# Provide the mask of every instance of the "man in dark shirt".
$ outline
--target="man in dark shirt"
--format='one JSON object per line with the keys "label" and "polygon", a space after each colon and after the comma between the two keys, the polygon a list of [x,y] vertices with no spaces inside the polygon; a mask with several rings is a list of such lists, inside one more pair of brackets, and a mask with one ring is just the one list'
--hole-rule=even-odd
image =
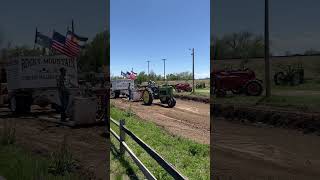
{"label": "man in dark shirt", "polygon": [[65,84],[66,80],[66,72],[65,68],[61,68],[60,71],[60,73],[58,81],[58,87],[59,95],[61,103],[61,121],[66,121],[66,112],[69,101],[69,93],[67,88]]}
{"label": "man in dark shirt", "polygon": [[128,88],[129,97],[129,101],[132,100],[132,96],[131,83],[129,83]]}

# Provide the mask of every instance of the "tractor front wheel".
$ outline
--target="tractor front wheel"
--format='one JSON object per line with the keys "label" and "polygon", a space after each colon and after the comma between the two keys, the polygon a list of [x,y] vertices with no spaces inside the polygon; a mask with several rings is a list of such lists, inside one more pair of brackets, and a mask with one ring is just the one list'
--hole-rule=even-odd
{"label": "tractor front wheel", "polygon": [[300,73],[296,72],[292,75],[290,83],[291,86],[294,86],[299,85],[301,80]]}
{"label": "tractor front wheel", "polygon": [[285,74],[283,72],[279,72],[275,74],[274,77],[274,81],[276,85],[284,85],[286,83],[285,80]]}
{"label": "tractor front wheel", "polygon": [[216,92],[216,96],[219,97],[224,97],[228,94],[227,93],[225,90],[221,89],[217,89]]}
{"label": "tractor front wheel", "polygon": [[151,105],[153,101],[154,97],[153,99],[153,95],[151,91],[152,90],[146,89],[143,93],[143,101],[145,105]]}
{"label": "tractor front wheel", "polygon": [[168,106],[169,108],[173,108],[176,104],[176,100],[174,98],[170,98],[168,101]]}

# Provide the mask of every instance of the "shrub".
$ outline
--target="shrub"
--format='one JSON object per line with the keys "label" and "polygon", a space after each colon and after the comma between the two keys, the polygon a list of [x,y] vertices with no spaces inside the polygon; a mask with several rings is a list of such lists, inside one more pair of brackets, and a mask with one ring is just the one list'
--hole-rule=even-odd
{"label": "shrub", "polygon": [[71,172],[75,169],[76,163],[70,150],[70,148],[67,143],[67,138],[68,137],[64,136],[63,140],[60,146],[57,151],[52,153],[50,157],[50,159],[49,172],[55,175],[64,175]]}
{"label": "shrub", "polygon": [[4,120],[3,130],[1,134],[1,144],[4,145],[10,145],[15,143],[16,139],[16,131],[15,124],[14,124],[8,120]]}

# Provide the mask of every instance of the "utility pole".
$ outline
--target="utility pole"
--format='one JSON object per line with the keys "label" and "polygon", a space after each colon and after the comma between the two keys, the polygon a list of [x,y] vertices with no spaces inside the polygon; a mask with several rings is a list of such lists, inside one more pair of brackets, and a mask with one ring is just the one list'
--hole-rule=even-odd
{"label": "utility pole", "polygon": [[270,80],[270,55],[269,38],[269,0],[265,0],[265,77],[266,93],[266,97],[270,97],[271,93]]}
{"label": "utility pole", "polygon": [[162,59],[164,63],[164,81],[166,81],[165,72],[165,63],[167,59]]}
{"label": "utility pole", "polygon": [[147,61],[148,65],[148,77],[149,75],[149,66],[150,60]]}
{"label": "utility pole", "polygon": [[193,87],[192,90],[194,94],[195,92],[195,82],[194,69],[194,57],[195,53],[194,52],[194,48],[192,48],[192,55],[191,53],[192,57],[192,65],[193,63],[192,67],[193,81]]}

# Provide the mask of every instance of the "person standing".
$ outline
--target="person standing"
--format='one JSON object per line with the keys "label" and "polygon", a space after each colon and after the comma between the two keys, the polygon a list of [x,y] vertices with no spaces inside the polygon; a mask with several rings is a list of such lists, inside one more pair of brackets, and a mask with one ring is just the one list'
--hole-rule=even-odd
{"label": "person standing", "polygon": [[58,80],[58,88],[59,96],[61,104],[61,121],[66,121],[66,111],[68,106],[69,100],[69,92],[67,88],[65,82],[66,84],[66,69],[64,68],[60,68],[60,74]]}
{"label": "person standing", "polygon": [[132,100],[132,94],[131,83],[129,83],[128,88],[129,97],[129,101]]}

